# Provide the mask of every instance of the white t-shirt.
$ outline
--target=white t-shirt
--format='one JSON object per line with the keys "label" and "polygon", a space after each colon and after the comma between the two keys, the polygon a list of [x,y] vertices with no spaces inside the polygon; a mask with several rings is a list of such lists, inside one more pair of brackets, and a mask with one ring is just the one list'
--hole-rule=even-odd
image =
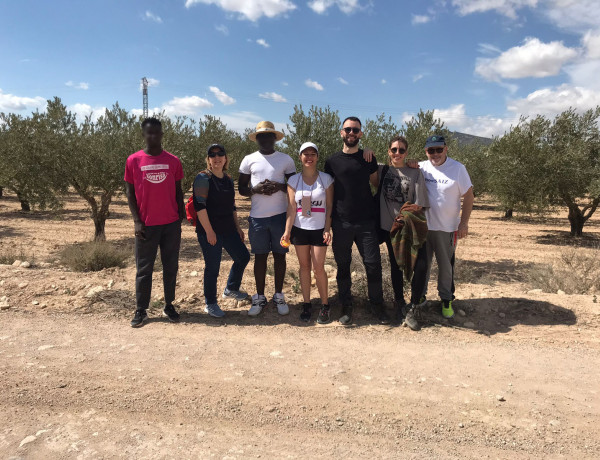
{"label": "white t-shirt", "polygon": [[428,229],[434,231],[455,232],[460,222],[461,197],[473,186],[465,166],[461,163],[448,157],[440,167],[433,166],[429,160],[420,162],[419,165],[425,179],[428,193],[430,207],[426,211]]}
{"label": "white t-shirt", "polygon": [[[252,187],[267,179],[274,182],[285,183],[285,176],[296,172],[294,161],[289,155],[279,152],[275,152],[269,155],[263,155],[258,151],[244,157],[240,165],[239,172],[243,174],[247,174],[251,176],[250,183]],[[250,216],[258,218],[269,217],[286,212],[288,203],[287,198],[287,194],[281,191],[278,191],[270,196],[259,194],[251,195],[251,207]]]}
{"label": "white t-shirt", "polygon": [[[319,230],[325,228],[326,216],[326,190],[333,182],[333,178],[328,174],[320,171],[317,180],[310,186],[305,183],[302,179],[302,173],[296,174],[288,179],[288,184],[295,192],[297,211],[294,223],[294,226],[305,230]],[[311,204],[311,216],[302,216],[302,199],[303,195],[310,196]]]}

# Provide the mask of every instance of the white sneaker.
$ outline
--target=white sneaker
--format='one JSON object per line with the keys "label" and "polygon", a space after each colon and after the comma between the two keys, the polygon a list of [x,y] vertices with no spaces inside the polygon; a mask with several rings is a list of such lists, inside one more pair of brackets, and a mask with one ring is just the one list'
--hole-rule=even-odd
{"label": "white sneaker", "polygon": [[248,311],[248,315],[251,316],[256,316],[260,314],[267,303],[267,299],[264,295],[260,295],[256,294],[252,296],[252,303],[251,307]]}
{"label": "white sneaker", "polygon": [[289,314],[289,307],[285,301],[284,295],[281,293],[275,293],[273,297],[273,301],[277,308],[279,314],[281,315],[285,315]]}

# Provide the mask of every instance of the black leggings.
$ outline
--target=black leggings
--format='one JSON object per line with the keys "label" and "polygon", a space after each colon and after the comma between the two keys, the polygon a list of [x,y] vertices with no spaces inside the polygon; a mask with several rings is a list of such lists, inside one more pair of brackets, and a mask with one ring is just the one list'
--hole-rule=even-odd
{"label": "black leggings", "polygon": [[[413,277],[411,283],[411,297],[410,301],[417,304],[424,290],[426,281],[427,269],[427,257],[426,244],[422,244],[424,245],[419,249],[414,269]],[[394,290],[394,296],[396,301],[404,301],[403,284],[403,273],[396,262],[389,232],[385,232],[385,243],[387,247],[391,272],[392,285]]]}

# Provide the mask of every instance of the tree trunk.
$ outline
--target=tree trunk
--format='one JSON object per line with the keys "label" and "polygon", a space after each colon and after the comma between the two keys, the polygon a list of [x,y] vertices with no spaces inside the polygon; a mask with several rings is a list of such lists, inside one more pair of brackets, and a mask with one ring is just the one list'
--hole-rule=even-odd
{"label": "tree trunk", "polygon": [[504,218],[509,219],[513,217],[513,209],[506,209],[504,214]]}
{"label": "tree trunk", "polygon": [[21,205],[21,210],[27,212],[31,211],[30,205],[28,201],[25,199],[23,197],[20,193],[17,192],[17,197]]}
{"label": "tree trunk", "polygon": [[569,212],[568,217],[570,224],[571,229],[569,234],[574,237],[581,237],[583,233],[583,227],[586,220],[584,216],[579,207],[575,206],[576,207],[569,207]]}
{"label": "tree trunk", "polygon": [[94,240],[95,242],[102,241],[106,241],[105,228],[106,217],[102,216],[94,216],[93,219],[95,227],[95,231]]}

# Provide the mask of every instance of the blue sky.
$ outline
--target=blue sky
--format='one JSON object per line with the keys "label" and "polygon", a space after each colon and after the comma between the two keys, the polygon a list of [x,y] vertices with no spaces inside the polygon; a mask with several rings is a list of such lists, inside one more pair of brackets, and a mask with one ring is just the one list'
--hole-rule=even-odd
{"label": "blue sky", "polygon": [[77,114],[98,113],[116,101],[129,110],[141,111],[140,78],[145,76],[151,80],[149,108],[199,118],[206,113],[218,116],[233,129],[243,130],[266,118],[284,126],[295,104],[330,106],[344,116],[352,114],[369,119],[384,111],[399,124],[422,108],[434,110],[453,129],[485,136],[500,134],[522,115],[531,116],[540,113],[551,116],[571,106],[583,110],[600,104],[600,10],[596,0],[397,0],[144,0],[66,1],[0,0],[0,111],[26,114],[44,106],[44,100],[58,95]]}

